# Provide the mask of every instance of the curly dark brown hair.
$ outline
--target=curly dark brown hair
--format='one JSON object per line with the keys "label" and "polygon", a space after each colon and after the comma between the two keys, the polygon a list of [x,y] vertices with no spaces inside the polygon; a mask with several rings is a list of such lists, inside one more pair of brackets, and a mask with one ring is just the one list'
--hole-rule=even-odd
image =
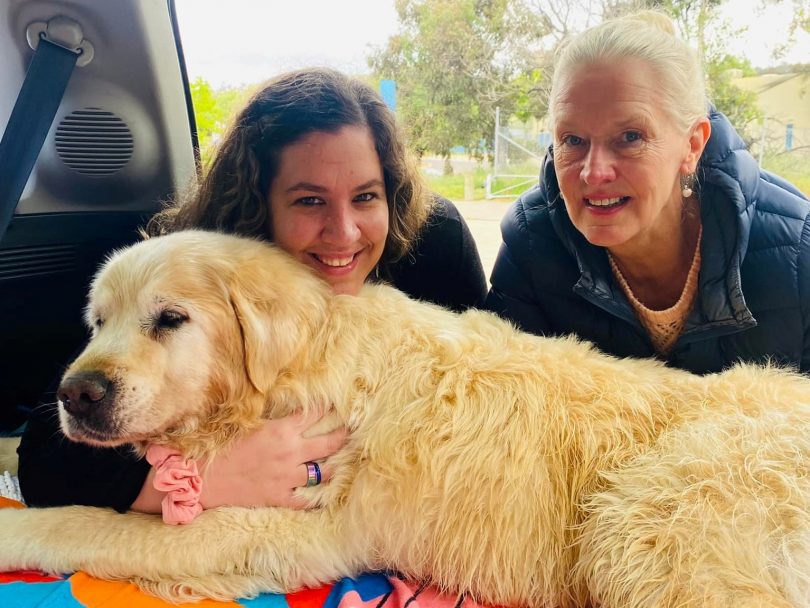
{"label": "curly dark brown hair", "polygon": [[201,180],[171,202],[169,206],[152,218],[146,228],[147,234],[154,235],[190,228],[198,228],[239,234],[273,240],[267,193],[278,170],[282,150],[312,132],[334,133],[346,126],[369,127],[382,168],[389,211],[389,233],[379,266],[385,275],[386,266],[406,254],[428,217],[432,199],[424,185],[416,164],[406,149],[394,116],[377,93],[365,83],[334,70],[322,68],[310,68],[287,73],[268,81],[237,115],[225,134]]}

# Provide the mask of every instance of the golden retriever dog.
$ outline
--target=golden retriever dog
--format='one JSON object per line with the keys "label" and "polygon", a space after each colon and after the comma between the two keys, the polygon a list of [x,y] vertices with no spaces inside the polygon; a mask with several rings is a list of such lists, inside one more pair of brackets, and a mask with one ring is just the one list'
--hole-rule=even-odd
{"label": "golden retriever dog", "polygon": [[132,444],[140,453],[152,442],[175,446],[192,458],[211,457],[266,418],[329,402],[333,423],[349,425],[351,440],[332,460],[336,471],[331,483],[299,490],[311,502],[312,510],[222,508],[205,511],[188,526],[168,526],[159,517],[78,506],[0,511],[0,569],[33,568],[59,572],[81,569],[101,578],[132,580],[149,592],[170,599],[249,597],[263,591],[285,592],[370,570],[389,569],[489,603],[514,606],[698,607],[810,606],[810,378],[775,368],[741,365],[723,373],[700,377],[648,360],[617,359],[573,338],[544,338],[523,334],[488,312],[455,313],[410,299],[387,285],[366,285],[359,296],[336,295],[310,271],[271,245],[226,235],[191,231],[144,241],[111,257],[93,283],[86,317],[94,333],[86,349],[67,369],[63,383],[83,383],[84,405],[59,411],[64,432],[73,439],[99,445]]}

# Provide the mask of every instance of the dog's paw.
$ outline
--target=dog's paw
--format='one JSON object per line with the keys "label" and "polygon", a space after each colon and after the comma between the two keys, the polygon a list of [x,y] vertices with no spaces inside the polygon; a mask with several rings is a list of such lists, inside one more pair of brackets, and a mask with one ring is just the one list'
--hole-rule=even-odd
{"label": "dog's paw", "polygon": [[[94,511],[86,507],[62,507],[58,508],[30,508],[20,509],[6,508],[0,509],[0,571],[8,571],[24,569],[38,570],[46,572],[70,572],[78,570],[84,564],[77,552],[85,546],[93,547],[93,543],[88,540],[90,532],[98,528],[100,524],[92,518]],[[84,516],[78,518],[70,517],[74,512]],[[83,523],[83,526],[76,526],[76,522]]]}
{"label": "dog's paw", "polygon": [[0,571],[5,572],[36,566],[27,562],[26,557],[28,546],[26,539],[26,510],[13,508],[1,508],[0,513],[0,559]]}

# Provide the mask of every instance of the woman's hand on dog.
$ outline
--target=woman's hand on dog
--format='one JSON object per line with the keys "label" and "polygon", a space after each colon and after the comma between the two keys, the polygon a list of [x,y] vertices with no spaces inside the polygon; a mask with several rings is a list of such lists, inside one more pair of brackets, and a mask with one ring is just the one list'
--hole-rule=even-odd
{"label": "woman's hand on dog", "polygon": [[[320,420],[324,412],[313,410],[306,414],[298,413],[285,418],[267,421],[258,430],[239,441],[228,451],[219,456],[213,461],[204,475],[203,488],[201,499],[205,509],[226,505],[247,506],[269,506],[301,508],[305,503],[294,495],[295,489],[307,485],[307,471],[306,462],[320,461],[333,454],[343,446],[347,438],[347,431],[344,426],[325,434],[306,437],[306,431]],[[321,466],[321,481],[328,481],[332,473],[328,466]]]}
{"label": "woman's hand on dog", "polygon": [[[344,426],[326,433],[308,436],[307,430],[316,425],[323,416],[323,411],[315,409],[306,413],[297,413],[281,419],[268,420],[257,430],[236,442],[231,448],[219,455],[207,466],[201,466],[203,478],[201,502],[205,509],[223,506],[246,506],[304,508],[305,502],[294,494],[294,490],[307,484],[307,462],[321,461],[339,450],[347,441],[348,431]],[[141,493],[131,507],[134,511],[160,513],[163,494],[152,487],[154,471],[150,471]],[[328,465],[321,464],[321,483],[329,480],[333,472]]]}

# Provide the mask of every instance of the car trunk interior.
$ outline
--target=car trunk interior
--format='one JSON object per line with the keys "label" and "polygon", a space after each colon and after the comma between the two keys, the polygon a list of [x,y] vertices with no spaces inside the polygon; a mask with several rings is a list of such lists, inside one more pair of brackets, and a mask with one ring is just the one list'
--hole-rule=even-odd
{"label": "car trunk interior", "polygon": [[23,421],[25,409],[55,399],[52,392],[63,368],[88,337],[81,318],[90,279],[109,251],[138,239],[137,228],[195,174],[195,134],[188,87],[172,2],[161,0],[74,0],[70,1],[0,0],[0,134],[4,133],[33,53],[30,43],[31,32],[44,31],[54,19],[76,23],[83,39],[92,46],[92,60],[74,69],[55,118],[5,234],[0,239],[0,431],[14,429]]}

